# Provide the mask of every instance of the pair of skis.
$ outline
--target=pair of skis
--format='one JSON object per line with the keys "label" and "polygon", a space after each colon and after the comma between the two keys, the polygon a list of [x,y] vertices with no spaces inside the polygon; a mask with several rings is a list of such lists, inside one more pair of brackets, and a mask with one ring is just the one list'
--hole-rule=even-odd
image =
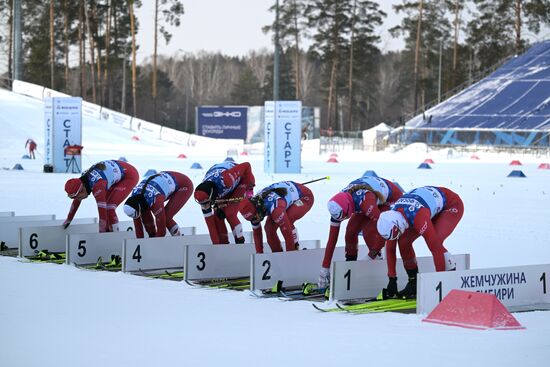
{"label": "pair of skis", "polygon": [[35,256],[34,256],[24,258],[32,262],[51,263],[61,264],[65,263],[66,259],[66,252],[50,252],[47,250],[42,250],[38,252],[37,251]]}
{"label": "pair of skis", "polygon": [[240,291],[242,291],[250,288],[250,279],[249,275],[244,277],[228,278],[214,279],[199,281],[186,281],[187,284],[194,286],[199,286],[208,288],[225,289]]}
{"label": "pair of skis", "polygon": [[375,298],[369,298],[371,299],[356,300],[348,303],[344,302],[335,304],[335,307],[327,307],[325,308],[313,303],[312,306],[319,311],[324,312],[344,312],[356,314],[363,314],[374,313],[389,312],[412,313],[416,312],[416,299],[389,299],[383,300]]}
{"label": "pair of skis", "polygon": [[250,291],[250,294],[258,298],[277,298],[284,301],[313,300],[311,301],[326,301],[326,288],[318,288],[316,284],[310,283],[305,283],[300,286],[288,287],[283,287],[281,282],[279,281],[272,289],[260,291]]}
{"label": "pair of skis", "polygon": [[167,269],[163,269],[163,271],[155,270],[156,271],[145,270],[139,269],[137,273],[134,274],[142,276],[149,278],[158,279],[163,279],[175,281],[179,281],[183,280],[184,275],[184,271],[171,271]]}
{"label": "pair of skis", "polygon": [[19,249],[17,248],[10,248],[4,241],[0,241],[0,256],[4,256],[15,257],[18,255],[19,251]]}
{"label": "pair of skis", "polygon": [[94,263],[90,264],[74,264],[78,268],[89,270],[95,270],[106,271],[117,272],[122,270],[122,266],[121,259],[120,255],[111,255],[110,261],[104,261],[102,256],[99,256],[95,264]]}

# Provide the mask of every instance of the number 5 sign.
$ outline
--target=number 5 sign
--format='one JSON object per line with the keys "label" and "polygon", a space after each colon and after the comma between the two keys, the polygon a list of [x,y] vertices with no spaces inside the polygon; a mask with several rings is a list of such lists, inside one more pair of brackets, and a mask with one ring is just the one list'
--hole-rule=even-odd
{"label": "number 5 sign", "polygon": [[417,302],[417,313],[428,314],[453,289],[487,293],[494,294],[507,308],[519,306],[528,307],[543,303],[550,303],[550,264],[538,265],[483,269],[419,274]]}

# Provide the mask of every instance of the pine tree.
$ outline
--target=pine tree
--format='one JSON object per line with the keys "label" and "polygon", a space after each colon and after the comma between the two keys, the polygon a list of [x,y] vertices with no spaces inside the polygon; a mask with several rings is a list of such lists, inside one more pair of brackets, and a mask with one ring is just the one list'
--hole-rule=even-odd
{"label": "pine tree", "polygon": [[343,121],[340,117],[339,104],[342,99],[340,97],[345,87],[345,79],[342,73],[345,60],[345,52],[349,44],[348,39],[351,22],[349,16],[353,4],[348,0],[313,0],[308,5],[305,13],[308,19],[308,25],[310,29],[314,29],[313,39],[313,43],[310,49],[313,57],[318,58],[323,64],[323,72],[324,86],[326,94],[326,121],[328,126],[338,123],[338,130],[344,130]]}
{"label": "pine tree", "polygon": [[318,58],[322,63],[323,77],[326,94],[327,108],[326,107],[327,127],[337,123],[338,130],[352,130],[361,128],[361,123],[353,124],[354,119],[365,123],[371,110],[371,103],[375,104],[376,74],[377,63],[380,52],[376,45],[379,39],[377,35],[376,28],[381,25],[385,13],[379,10],[379,5],[375,1],[361,0],[319,0],[311,2],[306,9],[309,27],[315,30],[313,34],[313,43],[310,49],[313,58]]}
{"label": "pine tree", "polygon": [[[306,0],[283,0],[279,5],[279,22],[278,26],[279,36],[279,41],[284,53],[292,50],[293,61],[292,65],[294,85],[294,94],[296,99],[302,99],[301,84],[300,62],[301,52],[300,47],[301,41],[306,30],[306,20],[303,15],[305,10],[306,4]],[[276,26],[275,22],[268,26],[262,27],[263,33],[274,32]],[[273,5],[268,11],[276,12],[276,5]]]}
{"label": "pine tree", "polygon": [[263,101],[260,84],[258,80],[255,76],[250,67],[245,66],[241,72],[238,82],[234,86],[231,92],[232,103],[239,105],[261,105]]}
{"label": "pine tree", "polygon": [[512,0],[473,0],[477,7],[477,12],[468,24],[468,35],[467,42],[472,49],[479,63],[479,69],[483,70],[494,65],[498,62],[502,60],[512,52],[514,43],[513,39],[514,19],[513,9],[510,5]]}
{"label": "pine tree", "polygon": [[[159,30],[167,44],[170,42],[172,35],[162,22],[163,20],[167,25],[179,27],[180,23],[180,18],[184,13],[184,7],[180,0],[155,0],[154,17],[154,45],[152,79],[153,116],[152,122],[156,122],[157,110],[157,58],[158,36]],[[162,20],[160,21],[160,29],[159,26],[159,12],[162,13]]]}
{"label": "pine tree", "polygon": [[354,0],[350,16],[351,20],[347,63],[348,79],[347,85],[348,89],[347,101],[348,105],[348,117],[347,130],[357,131],[367,127],[372,116],[372,106],[377,104],[376,93],[379,87],[379,83],[376,77],[380,51],[376,45],[379,40],[376,27],[380,27],[386,14],[380,10],[377,2],[362,0]]}
{"label": "pine tree", "polygon": [[[25,80],[37,84],[47,86],[51,86],[53,76],[53,86],[61,84],[60,75],[57,71],[60,66],[58,63],[61,48],[57,38],[53,36],[53,49],[51,48],[50,27],[50,2],[44,2],[37,0],[31,0],[22,3],[22,16],[23,22],[22,26],[23,38],[23,42],[22,49],[24,53],[23,58]],[[54,24],[54,30],[59,29],[58,24]],[[50,70],[49,74],[43,70]]]}
{"label": "pine tree", "polygon": [[411,93],[405,102],[412,107],[413,113],[418,113],[419,106],[423,111],[424,106],[437,98],[440,48],[442,53],[446,51],[450,42],[451,26],[444,6],[437,0],[410,1],[404,0],[401,4],[394,7],[397,12],[403,12],[405,15],[400,25],[389,30],[395,36],[404,35],[405,41],[404,58],[411,64],[403,66],[412,72],[412,86],[403,84],[403,88],[410,89]]}
{"label": "pine tree", "polygon": [[0,45],[3,46],[0,52],[6,55],[5,60],[7,60],[7,75],[8,79],[12,78],[13,50],[13,0],[0,0],[0,18],[6,20],[5,25],[7,29],[6,32],[0,33]]}
{"label": "pine tree", "polygon": [[514,52],[518,53],[522,52],[526,44],[525,37],[522,36],[526,28],[537,35],[541,29],[541,25],[550,25],[550,0],[474,0],[476,11],[473,18],[468,24],[468,43],[473,49],[481,70],[495,65]]}

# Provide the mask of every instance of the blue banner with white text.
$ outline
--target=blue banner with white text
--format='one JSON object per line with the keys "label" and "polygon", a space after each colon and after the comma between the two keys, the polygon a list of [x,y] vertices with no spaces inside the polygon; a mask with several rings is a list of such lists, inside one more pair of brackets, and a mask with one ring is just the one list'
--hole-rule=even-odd
{"label": "blue banner with white text", "polygon": [[247,117],[248,107],[216,106],[203,106],[198,108],[197,113],[197,134],[201,136],[226,139],[241,139],[245,140],[247,137]]}

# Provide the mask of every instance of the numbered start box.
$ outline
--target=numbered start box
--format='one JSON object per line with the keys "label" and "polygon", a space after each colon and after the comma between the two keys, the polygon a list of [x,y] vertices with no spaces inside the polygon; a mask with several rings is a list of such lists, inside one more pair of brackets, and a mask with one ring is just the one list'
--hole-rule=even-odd
{"label": "numbered start box", "polygon": [[65,229],[61,224],[46,226],[27,226],[19,228],[19,257],[26,257],[33,256],[40,251],[45,250],[52,252],[64,252],[66,245],[66,237],[68,234],[83,233],[97,233],[98,229],[97,218],[90,218],[88,219],[80,219]]}
{"label": "numbered start box", "polygon": [[187,245],[184,249],[184,280],[200,280],[222,278],[226,278],[245,277],[250,275],[250,255],[255,254],[255,245],[250,244],[228,245],[211,245],[207,246],[193,245]]}
{"label": "numbered start box", "polygon": [[119,223],[119,228],[125,228],[125,231],[101,233],[94,233],[72,234],[67,235],[66,240],[66,263],[76,265],[86,265],[95,264],[100,257],[105,261],[113,255],[122,256],[123,240],[130,238],[135,238],[133,222],[128,221]]}
{"label": "numbered start box", "polygon": [[[345,300],[376,297],[380,292],[388,283],[387,268],[387,264],[385,260],[365,260],[361,261],[333,261],[331,268],[330,300]],[[435,272],[435,267],[431,256],[417,257],[417,264],[420,273]],[[403,289],[408,281],[408,277],[403,265],[402,259],[397,259],[396,267],[398,283],[398,289]],[[454,254],[453,258],[456,264],[458,270],[470,269],[470,254]]]}
{"label": "numbered start box", "polygon": [[420,274],[418,281],[417,313],[426,314],[432,311],[450,291],[454,289],[494,294],[499,301],[510,310],[520,309],[524,310],[535,309],[542,305],[550,306],[550,264],[531,265],[511,267],[493,268],[446,272]]}
{"label": "numbered start box", "polygon": [[[182,269],[184,260],[184,245],[212,245],[210,235],[206,234],[195,234],[195,227],[183,227],[179,230],[185,235],[177,237],[172,237],[168,235],[163,238],[153,238],[131,239],[124,241],[122,261],[122,271],[125,272],[135,273],[148,271],[152,273],[170,270]],[[244,232],[244,238],[252,238],[252,232]]]}

